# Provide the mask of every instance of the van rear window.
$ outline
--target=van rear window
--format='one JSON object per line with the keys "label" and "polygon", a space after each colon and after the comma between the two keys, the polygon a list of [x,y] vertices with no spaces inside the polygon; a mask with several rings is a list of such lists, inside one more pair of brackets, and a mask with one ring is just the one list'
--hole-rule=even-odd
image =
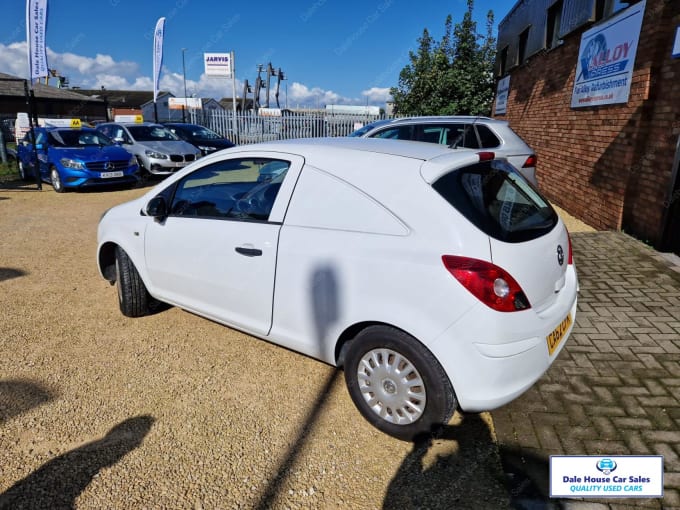
{"label": "van rear window", "polygon": [[540,237],[553,229],[558,220],[558,216],[546,199],[507,162],[500,160],[495,160],[477,164],[450,172],[433,183],[433,188],[446,200],[478,228],[493,238],[507,242],[522,242]]}

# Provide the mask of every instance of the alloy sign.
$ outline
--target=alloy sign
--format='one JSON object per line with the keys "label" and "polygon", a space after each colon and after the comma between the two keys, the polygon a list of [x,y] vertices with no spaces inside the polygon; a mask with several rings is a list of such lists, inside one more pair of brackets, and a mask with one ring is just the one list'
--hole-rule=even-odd
{"label": "alloy sign", "polygon": [[621,103],[626,103],[629,97],[635,59],[646,2],[644,0],[622,11],[607,22],[583,33],[580,46],[571,104],[572,108]]}

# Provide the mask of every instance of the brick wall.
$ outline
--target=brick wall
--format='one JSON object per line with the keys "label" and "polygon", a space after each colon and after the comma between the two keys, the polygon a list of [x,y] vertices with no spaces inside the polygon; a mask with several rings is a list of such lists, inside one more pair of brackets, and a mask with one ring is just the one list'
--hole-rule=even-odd
{"label": "brick wall", "polygon": [[627,104],[572,109],[570,105],[581,35],[586,28],[568,36],[560,47],[534,55],[526,64],[513,70],[511,74],[507,113],[497,117],[504,118],[534,149],[538,156],[537,178],[541,189],[553,202],[597,229],[622,229],[644,240],[656,244],[660,238],[677,137],[680,133],[680,59],[672,60],[670,56],[676,28],[680,23],[680,1],[647,0],[629,100]]}

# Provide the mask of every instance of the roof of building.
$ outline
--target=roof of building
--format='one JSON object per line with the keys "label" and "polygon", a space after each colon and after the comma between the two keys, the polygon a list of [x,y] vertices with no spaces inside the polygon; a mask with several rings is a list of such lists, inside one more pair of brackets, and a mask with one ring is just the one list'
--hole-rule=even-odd
{"label": "roof of building", "polygon": [[[33,83],[33,90],[36,98],[55,99],[68,100],[75,101],[100,102],[103,100],[87,96],[69,89],[58,88],[40,83]],[[25,79],[5,73],[0,73],[0,96],[25,96],[24,83]]]}
{"label": "roof of building", "polygon": [[[153,91],[127,90],[90,89],[89,89],[77,89],[79,93],[92,97],[102,99],[106,98],[110,107],[115,108],[138,108],[147,103],[153,101]],[[167,91],[160,91],[159,97],[170,93]]]}

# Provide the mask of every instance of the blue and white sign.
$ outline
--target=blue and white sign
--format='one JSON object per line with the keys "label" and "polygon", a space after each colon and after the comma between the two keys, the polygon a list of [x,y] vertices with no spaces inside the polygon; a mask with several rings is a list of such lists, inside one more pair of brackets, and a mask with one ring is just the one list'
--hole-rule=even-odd
{"label": "blue and white sign", "polygon": [[164,35],[165,17],[160,17],[157,22],[154,33],[153,64],[153,83],[154,87],[153,92],[154,102],[156,101],[159,90],[159,83],[163,58],[163,45]]}
{"label": "blue and white sign", "polygon": [[680,27],[677,27],[675,37],[672,53],[672,57],[675,58],[680,58]]}
{"label": "blue and white sign", "polygon": [[629,96],[636,54],[646,2],[644,0],[620,12],[610,20],[583,33],[580,46],[571,104],[572,108],[621,103],[627,103]]}
{"label": "blue and white sign", "polygon": [[204,69],[207,76],[231,77],[233,69],[232,53],[204,53]]}
{"label": "blue and white sign", "polygon": [[46,33],[47,13],[47,0],[27,0],[26,7],[27,53],[28,51],[29,76],[31,80],[49,75],[48,74],[48,66],[46,50],[46,42],[45,37]]}
{"label": "blue and white sign", "polygon": [[506,76],[506,77],[498,81],[496,98],[495,109],[495,114],[497,115],[506,114],[507,109],[507,105],[509,90],[510,76]]}
{"label": "blue and white sign", "polygon": [[550,456],[550,497],[575,498],[663,498],[663,456]]}

